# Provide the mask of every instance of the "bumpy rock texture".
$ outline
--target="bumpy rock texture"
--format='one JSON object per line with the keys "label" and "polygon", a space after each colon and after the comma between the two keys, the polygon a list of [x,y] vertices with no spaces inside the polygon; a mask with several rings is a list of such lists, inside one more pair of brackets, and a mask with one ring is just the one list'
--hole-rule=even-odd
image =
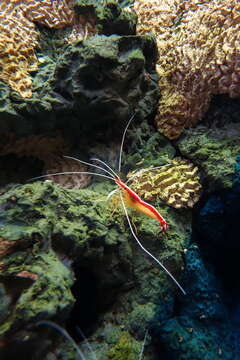
{"label": "bumpy rock texture", "polygon": [[[113,216],[108,205],[98,201],[101,192],[96,184],[96,191],[84,190],[79,192],[62,189],[49,181],[20,186],[8,191],[1,197],[0,206],[1,227],[0,232],[1,302],[4,306],[1,319],[0,332],[3,337],[2,357],[11,353],[13,344],[18,340],[19,352],[24,351],[22,340],[27,333],[29,348],[35,337],[37,320],[57,318],[64,321],[72,308],[74,299],[70,289],[74,279],[73,268],[78,276],[78,280],[75,299],[79,299],[81,307],[77,309],[78,318],[83,325],[86,318],[88,324],[93,305],[101,312],[115,302],[115,314],[111,314],[112,310],[103,315],[102,324],[108,319],[108,326],[116,327],[115,339],[107,340],[107,333],[105,350],[101,348],[101,353],[111,355],[114,360],[121,348],[130,351],[130,344],[135,342],[138,350],[137,341],[142,339],[148,322],[153,314],[145,319],[142,325],[136,323],[138,314],[132,313],[128,329],[132,334],[122,333],[117,325],[122,315],[120,309],[128,303],[129,312],[134,311],[136,301],[141,303],[139,291],[132,289],[133,284],[139,282],[146,297],[145,302],[157,301],[160,293],[164,296],[172,293],[174,285],[164,272],[144,254],[133,240],[128,228],[124,223],[123,212],[117,211]],[[175,220],[168,208],[162,208],[162,212],[171,224],[172,231],[164,237],[160,234],[159,223],[143,218],[135,219],[139,237],[153,253],[160,254],[163,262],[177,277],[181,270],[182,262],[181,255],[187,229],[179,231],[180,213]],[[132,330],[134,326],[138,326],[139,336],[135,336]],[[93,279],[86,287],[84,277]],[[41,336],[42,346],[46,352],[48,348]],[[142,266],[147,269],[145,277],[142,277]],[[27,324],[34,326],[28,330],[24,329]],[[39,352],[38,356],[43,360],[43,353]],[[37,351],[37,342],[32,351]],[[97,290],[98,296],[92,298]]]}
{"label": "bumpy rock texture", "polygon": [[184,127],[192,127],[202,118],[208,108],[212,94],[227,94],[231,97],[236,97],[240,95],[239,81],[240,77],[239,55],[240,49],[239,43],[240,37],[240,5],[237,0],[229,1],[218,0],[204,1],[155,0],[151,1],[145,0],[135,0],[134,9],[139,17],[138,32],[142,34],[152,32],[156,35],[159,54],[157,69],[160,78],[159,83],[161,91],[161,97],[156,122],[159,130],[170,139],[178,138]]}
{"label": "bumpy rock texture", "polygon": [[1,36],[0,40],[1,68],[1,79],[5,81],[15,90],[25,98],[32,97],[32,80],[29,74],[32,71],[36,71],[38,63],[35,50],[39,45],[39,33],[35,27],[34,22],[44,25],[51,28],[62,28],[73,24],[74,15],[73,8],[73,4],[71,0],[56,1],[48,0],[41,1],[29,0],[20,1],[12,0],[2,0],[0,7],[0,24]]}
{"label": "bumpy rock texture", "polygon": [[[9,156],[15,154],[19,157],[34,156],[43,162],[43,173],[73,169],[77,170],[77,165],[66,166],[66,161],[61,161],[61,156],[74,149],[76,156],[87,159],[86,146],[93,147],[95,139],[105,133],[105,139],[110,138],[123,127],[133,112],[137,110],[140,118],[149,114],[158,101],[159,93],[154,63],[157,57],[156,47],[153,39],[149,37],[135,36],[136,16],[122,9],[115,0],[103,1],[52,1],[48,0],[41,2],[27,0],[23,2],[5,1],[1,4],[1,20],[2,34],[12,42],[10,48],[3,42],[3,53],[0,57],[3,62],[0,70],[3,74],[0,86],[0,131],[2,135],[0,147],[0,155]],[[10,66],[15,73],[16,68],[22,73],[18,75],[19,83],[28,81],[29,87],[21,89],[29,94],[26,98],[13,86],[7,85],[12,75],[5,69]],[[86,33],[69,39],[74,30],[81,31],[76,27],[81,20]],[[83,22],[84,17],[88,21],[94,18],[95,33]],[[17,63],[21,57],[18,52],[18,48],[26,54],[21,66]],[[30,62],[35,62],[38,66],[31,75]],[[31,47],[32,61],[25,49],[25,45]],[[15,32],[21,39],[10,38]],[[15,21],[15,12],[19,15],[20,26],[17,15]],[[10,62],[14,61],[14,70]],[[23,29],[25,18],[27,24]],[[78,186],[76,178],[74,186]]]}
{"label": "bumpy rock texture", "polygon": [[[157,52],[153,37],[135,35],[136,18],[128,7],[125,11],[113,0],[101,1],[87,0],[42,2],[22,1],[1,2],[7,18],[14,13],[13,3],[36,34],[33,56],[38,68],[32,72],[25,61],[26,78],[31,79],[31,96],[24,98],[4,78],[0,85],[0,188],[0,358],[10,360],[20,357],[25,359],[48,360],[52,359],[75,360],[77,354],[70,343],[63,343],[62,338],[45,324],[39,325],[38,321],[50,319],[69,329],[88,359],[89,350],[76,333],[76,326],[80,327],[88,338],[98,358],[102,360],[138,360],[145,335],[148,329],[143,359],[150,360],[157,358],[185,360],[239,359],[239,290],[236,279],[239,249],[238,233],[239,207],[239,103],[234,99],[230,105],[221,96],[202,124],[193,131],[185,131],[181,139],[172,143],[141,119],[148,116],[151,122],[159,97],[158,80],[155,70]],[[158,64],[162,92],[161,113],[170,119],[166,133],[171,138],[183,131],[182,115],[193,124],[197,119],[190,114],[204,114],[206,104],[198,103],[193,89],[202,90],[200,98],[208,104],[210,94],[223,88],[222,77],[209,79],[214,65],[218,70],[222,65],[214,63],[224,51],[229,51],[221,75],[226,80],[225,71],[235,56],[224,46],[238,37],[230,31],[237,29],[232,16],[237,6],[236,1],[229,4],[230,15],[222,18],[223,25],[230,21],[229,34],[223,29],[223,38],[217,32],[218,26],[213,27],[213,35],[209,34],[209,21],[220,21],[220,16],[226,8],[224,0],[220,10],[216,7],[220,2],[213,0],[209,2],[177,1],[162,1],[157,13],[166,26],[157,39],[163,62]],[[86,176],[59,177],[60,185],[75,188],[90,185],[87,189],[64,189],[51,181],[28,184],[25,180],[42,172],[86,170],[81,164],[61,156],[67,154],[86,160],[96,156],[117,168],[122,131],[134,110],[138,110],[125,139],[121,177],[132,171],[162,165],[165,171],[169,170],[169,163],[174,164],[169,185],[180,191],[177,201],[175,195],[149,198],[169,224],[169,230],[162,235],[158,222],[134,212],[130,212],[131,221],[141,243],[168,268],[188,293],[184,298],[166,273],[142,251],[132,236],[122,209],[104,201],[115,185],[106,179]],[[198,23],[198,17],[202,22],[195,32],[202,43],[199,55],[194,47],[194,31],[190,36],[190,27]],[[142,4],[146,18],[145,26],[156,18],[157,8],[147,14],[145,1],[136,1],[135,6]],[[192,58],[184,65],[178,60],[170,66],[172,49],[186,61],[188,48]],[[199,180],[203,185],[204,196],[193,210],[184,207],[192,204],[199,196]],[[177,88],[168,87],[170,82],[178,85],[177,92],[185,107],[173,106]],[[236,87],[231,83],[225,92],[235,96]],[[194,193],[186,192],[189,184],[194,186]],[[179,122],[170,120],[177,117],[175,110],[179,112]],[[129,5],[132,1],[121,1],[122,5]],[[202,15],[207,8],[210,16]],[[16,27],[21,28],[16,15]],[[221,46],[215,46],[214,36]],[[147,6],[159,4],[154,0]],[[236,68],[229,69],[231,77]],[[195,171],[199,168],[201,181]],[[61,11],[65,6],[67,17]],[[179,48],[173,40],[178,39]]]}
{"label": "bumpy rock texture", "polygon": [[134,16],[122,11],[115,1],[104,2],[63,0],[44,0],[40,2],[36,0],[26,0],[22,1],[14,0],[2,0],[0,6],[0,28],[1,32],[0,43],[0,51],[1,59],[0,63],[1,79],[11,86],[12,89],[17,91],[23,98],[31,98],[33,87],[32,79],[30,75],[31,71],[37,71],[39,65],[41,65],[41,60],[36,55],[36,49],[42,48],[40,39],[41,33],[36,26],[36,23],[50,29],[67,29],[60,33],[64,43],[70,43],[88,38],[98,33],[104,33],[109,35],[112,33],[128,34],[131,27],[130,33],[133,33],[135,23]]}
{"label": "bumpy rock texture", "polygon": [[[239,102],[235,100],[228,101],[225,97],[221,97],[213,103],[209,111],[203,124],[195,128],[185,132],[177,142],[177,146],[182,155],[190,159],[196,164],[200,166],[202,170],[202,180],[204,181],[205,191],[212,191],[219,189],[232,187],[235,169],[236,157],[240,152],[240,147],[239,138],[240,134],[239,111]],[[211,125],[209,128],[209,122]]]}

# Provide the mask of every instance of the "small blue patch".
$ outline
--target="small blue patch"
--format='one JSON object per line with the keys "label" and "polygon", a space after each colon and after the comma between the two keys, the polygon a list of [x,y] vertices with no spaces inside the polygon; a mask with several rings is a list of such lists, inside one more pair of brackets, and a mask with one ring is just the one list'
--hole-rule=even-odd
{"label": "small blue patch", "polygon": [[224,209],[224,205],[219,195],[213,195],[207,202],[200,212],[200,217],[212,214],[219,214],[223,213]]}
{"label": "small blue patch", "polygon": [[236,159],[235,170],[234,181],[233,179],[234,186],[239,185],[240,187],[240,153],[239,155],[237,155]]}

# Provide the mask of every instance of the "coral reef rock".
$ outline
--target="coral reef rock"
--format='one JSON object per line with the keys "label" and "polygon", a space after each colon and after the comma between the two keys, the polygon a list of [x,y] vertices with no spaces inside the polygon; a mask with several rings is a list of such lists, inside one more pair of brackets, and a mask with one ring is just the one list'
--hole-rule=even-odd
{"label": "coral reef rock", "polygon": [[177,145],[182,155],[190,159],[201,168],[204,182],[205,180],[205,191],[211,191],[222,188],[227,188],[232,186],[236,157],[240,152],[240,144],[239,140],[240,134],[240,123],[233,123],[229,122],[219,128],[209,128],[205,125],[198,126],[194,129],[185,132],[181,138],[177,141]]}
{"label": "coral reef rock", "polygon": [[[151,78],[151,72],[155,73],[152,64],[153,57],[156,56],[154,41],[148,38],[133,36],[120,36],[114,35],[110,37],[104,36],[99,36],[93,37],[82,43],[74,44],[68,47],[60,58],[56,66],[52,86],[55,96],[61,103],[55,105],[56,110],[73,108],[75,112],[80,112],[83,119],[91,116],[97,124],[100,118],[102,122],[106,118],[124,116],[126,121],[132,109],[137,109],[138,105],[140,101],[145,101],[149,109],[149,102],[154,102],[158,95],[157,85],[154,80],[154,73]],[[92,123],[84,121],[83,127],[88,127]]]}
{"label": "coral reef rock", "polygon": [[0,110],[1,114],[0,131],[8,133],[13,132],[23,136],[29,136],[36,132],[41,134],[59,130],[74,138],[82,136],[94,137],[94,133],[105,131],[104,126],[111,124],[111,128],[119,129],[125,124],[133,112],[137,111],[142,118],[148,115],[159,99],[159,93],[154,63],[157,56],[156,47],[153,39],[149,37],[112,35],[112,36],[98,35],[88,39],[63,46],[61,53],[57,57],[46,55],[41,56],[42,62],[33,80],[34,90],[31,98],[23,99],[19,96],[11,94],[3,85],[0,95]]}
{"label": "coral reef rock", "polygon": [[159,54],[157,69],[159,76],[159,86],[161,90],[161,97],[156,121],[159,131],[170,139],[177,139],[184,128],[192,127],[202,118],[208,108],[212,94],[227,94],[231,97],[236,97],[240,95],[240,67],[239,63],[240,49],[240,5],[238,0],[229,1],[225,0],[198,1],[192,0],[188,1],[170,0],[135,0],[134,8],[138,16],[138,33],[143,34],[152,32],[156,35]]}
{"label": "coral reef rock", "polygon": [[[38,321],[52,319],[63,323],[67,318],[81,327],[82,321],[86,321],[88,327],[93,309],[97,310],[100,323],[90,341],[94,342],[103,359],[116,358],[123,351],[130,355],[139,353],[139,342],[143,340],[146,329],[154,314],[155,303],[159,303],[159,298],[171,297],[178,290],[165,272],[145,254],[134,240],[129,229],[124,222],[124,215],[120,208],[113,215],[107,203],[99,201],[106,194],[106,190],[112,190],[107,182],[96,183],[94,190],[85,189],[77,190],[64,189],[49,181],[10,187],[2,193],[0,201],[0,265],[1,269],[0,286],[0,332],[1,338],[0,357],[15,356],[16,346],[20,355],[28,348],[29,355],[25,360],[34,358],[43,360],[48,349],[59,351],[59,345],[49,339],[48,331],[40,334],[41,328],[36,326]],[[179,279],[183,266],[183,249],[190,227],[190,214],[184,214],[185,227],[179,226],[182,214],[173,214],[171,207],[160,210],[171,224],[172,231],[163,237],[157,221],[143,217],[138,218],[135,224],[138,228],[138,235],[152,253],[157,254],[172,273]],[[126,322],[126,328],[123,333],[121,324]],[[102,334],[100,344],[98,330]],[[108,332],[107,328],[116,329]],[[133,331],[137,326],[138,332]],[[135,348],[131,350],[132,343]],[[71,308],[73,312],[70,317]]]}
{"label": "coral reef rock", "polygon": [[[63,0],[44,0],[40,1],[36,0],[2,0],[0,6],[0,65],[1,79],[24,98],[32,98],[33,85],[30,73],[37,71],[38,67],[41,63],[36,55],[36,50],[40,48],[40,42],[41,30],[37,28],[36,24],[49,29],[61,29],[70,28],[66,33],[62,32],[62,37],[66,43],[70,43],[89,38],[100,32],[115,33],[122,28],[125,28],[122,33],[128,33],[129,29],[133,33],[135,26],[134,15],[129,15],[127,11],[123,11],[119,5],[113,1],[108,4],[104,4],[104,2],[88,1],[90,2],[83,1]],[[117,16],[112,15],[115,12]]]}
{"label": "coral reef rock", "polygon": [[0,6],[0,32],[1,30],[0,44],[1,64],[0,62],[1,79],[6,82],[24,98],[28,98],[32,96],[32,81],[29,72],[37,70],[38,64],[37,58],[34,50],[39,46],[39,33],[35,26],[35,22],[51,28],[61,28],[69,25],[73,23],[74,13],[72,7],[72,1],[66,0],[60,1],[44,0],[40,2],[35,0],[26,0],[22,1],[10,0],[2,0]]}
{"label": "coral reef rock", "polygon": [[[19,162],[19,158],[34,158],[40,160],[43,164],[42,175],[47,175],[47,178],[60,185],[67,188],[83,188],[90,184],[91,178],[89,174],[81,174],[78,172],[86,172],[87,166],[75,160],[65,157],[69,150],[69,146],[60,135],[56,136],[48,136],[35,135],[27,137],[24,137],[17,139],[14,134],[4,134],[2,140],[2,144],[0,144],[0,156],[12,155],[16,155]],[[48,174],[61,173],[61,175],[51,176]],[[67,175],[62,173],[67,172]]]}

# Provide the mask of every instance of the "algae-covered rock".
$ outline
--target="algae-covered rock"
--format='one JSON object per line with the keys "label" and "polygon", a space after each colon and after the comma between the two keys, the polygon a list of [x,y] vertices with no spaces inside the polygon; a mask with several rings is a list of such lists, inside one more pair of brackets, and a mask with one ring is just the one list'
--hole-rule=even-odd
{"label": "algae-covered rock", "polygon": [[128,131],[126,139],[126,144],[128,148],[127,155],[123,151],[122,163],[122,167],[126,173],[128,173],[145,168],[155,167],[167,164],[176,156],[176,150],[172,144],[164,137],[154,130],[155,129],[146,122],[139,124],[134,121],[133,124],[133,128]]}
{"label": "algae-covered rock", "polygon": [[[158,91],[154,76],[153,58],[155,49],[155,45],[153,39],[133,36],[97,36],[78,44],[69,45],[57,63],[52,84],[54,95],[59,104],[53,107],[57,110],[72,111],[76,114],[81,114],[80,118],[76,117],[73,121],[78,123],[74,126],[84,130],[94,127],[96,132],[106,120],[114,119],[114,124],[118,124],[125,123],[132,111],[137,109],[139,102],[145,102],[145,107],[144,111],[154,106],[154,102],[158,95]],[[148,102],[151,101],[152,106]]]}
{"label": "algae-covered rock", "polygon": [[[6,83],[2,83],[0,94],[0,114],[2,114],[0,124],[0,131],[11,132],[21,136],[30,136],[36,134],[47,134],[59,130],[64,131],[66,136],[78,141],[81,136],[86,136],[85,130],[88,130],[88,136],[92,136],[92,126],[104,131],[110,122],[124,124],[132,113],[140,106],[144,116],[151,111],[150,107],[156,105],[159,97],[156,72],[154,67],[157,56],[156,46],[152,37],[135,36],[136,15],[122,8],[116,0],[100,1],[79,0],[74,2],[74,12],[77,18],[74,24],[67,24],[58,30],[51,26],[39,27],[39,44],[37,52],[38,67],[28,75],[31,79],[32,88],[30,97],[24,98],[17,92],[10,89]],[[84,36],[68,40],[68,26],[71,35],[72,27],[77,31],[77,24],[80,20],[79,29],[84,24],[80,23],[86,16],[90,16],[98,30],[92,33],[86,27]],[[39,6],[34,3],[38,12]],[[44,21],[44,16],[40,19]]]}
{"label": "algae-covered rock", "polygon": [[[126,323],[127,314],[121,315],[121,308],[127,304],[129,311],[133,310],[135,302],[141,302],[142,295],[145,299],[143,303],[154,302],[161,296],[167,296],[178,290],[162,269],[142,252],[134,240],[125,222],[123,213],[116,209],[113,216],[108,203],[98,201],[100,192],[92,190],[66,190],[55,185],[50,181],[14,187],[3,193],[0,200],[1,274],[1,296],[5,315],[1,320],[0,330],[3,338],[7,335],[9,339],[2,351],[8,353],[9,348],[7,344],[15,344],[16,337],[27,331],[30,345],[36,333],[36,324],[38,320],[54,319],[65,320],[73,306],[74,299],[70,289],[74,280],[73,269],[78,269],[79,274],[85,272],[93,274],[98,296],[95,301],[100,312],[107,307],[109,309],[103,317],[115,324],[121,319]],[[165,236],[161,235],[159,224],[148,218],[134,216],[135,227],[142,242],[155,256],[159,257],[172,273],[179,279],[182,263],[182,249],[186,240],[189,227],[181,228],[181,215],[176,215],[165,207],[160,211],[169,221],[172,230]],[[126,348],[125,340],[117,339],[112,343],[106,344],[106,349],[100,353],[110,354],[115,359],[122,345]],[[134,340],[134,332],[132,342],[141,340],[150,319],[151,315],[148,321],[141,326],[140,338]],[[78,315],[78,320],[81,324],[81,316],[86,316],[88,304]],[[137,317],[131,315],[131,330],[136,326]],[[114,302],[115,315],[111,315],[111,306]],[[134,284],[140,284],[141,293],[135,288]],[[84,297],[79,288],[79,302]],[[19,351],[22,351],[20,340]],[[95,190],[100,189],[98,183]],[[133,357],[129,352],[129,360]]]}
{"label": "algae-covered rock", "polygon": [[135,360],[138,358],[140,351],[140,344],[139,344],[132,338],[131,337],[128,332],[124,331],[126,332],[122,332],[117,344],[113,347],[111,349],[108,353],[108,358],[112,360]]}
{"label": "algae-covered rock", "polygon": [[[103,35],[93,37],[88,40],[67,46],[57,61],[45,56],[34,81],[36,91],[31,99],[25,100],[24,104],[18,95],[14,96],[16,103],[7,101],[4,107],[6,114],[1,117],[0,130],[4,131],[6,140],[0,144],[0,155],[15,154],[20,157],[29,154],[43,160],[45,173],[54,167],[48,165],[50,157],[59,157],[75,146],[78,150],[94,146],[93,142],[105,132],[106,142],[112,140],[114,134],[120,134],[119,129],[122,130],[133,111],[138,111],[138,116],[142,118],[149,114],[156,103],[159,94],[156,81],[154,67],[155,47],[153,39],[133,36],[113,36],[107,37]],[[55,141],[55,148],[50,145],[53,139],[63,139],[59,142]],[[45,142],[44,155],[41,146]],[[35,153],[30,153],[33,148]],[[60,165],[59,171],[63,170]],[[14,118],[9,118],[10,114]]]}
{"label": "algae-covered rock", "polygon": [[124,4],[118,4],[118,1],[112,0],[75,0],[74,7],[77,14],[82,15],[86,14],[88,12],[93,12],[96,19],[96,25],[99,32],[107,35],[114,34],[125,35],[130,34],[134,34],[136,30],[137,17],[135,13],[131,13],[127,11],[122,10]]}
{"label": "algae-covered rock", "polygon": [[208,190],[212,191],[218,188],[228,188],[232,186],[236,156],[240,151],[240,144],[239,140],[240,134],[240,123],[227,123],[219,128],[207,128],[207,126],[199,126],[192,130],[187,132],[181,137],[177,143],[177,145],[182,155],[194,161],[203,171],[204,177],[208,186]]}

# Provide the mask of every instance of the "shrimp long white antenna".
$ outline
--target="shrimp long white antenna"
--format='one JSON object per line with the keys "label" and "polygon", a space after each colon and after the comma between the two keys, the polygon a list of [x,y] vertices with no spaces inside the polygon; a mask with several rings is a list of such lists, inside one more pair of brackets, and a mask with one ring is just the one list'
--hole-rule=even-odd
{"label": "shrimp long white antenna", "polygon": [[79,347],[73,339],[64,328],[63,328],[57,324],[51,321],[45,320],[44,321],[40,321],[35,325],[39,326],[44,325],[49,326],[55,329],[56,330],[68,340],[73,346],[79,356],[79,359],[82,360],[86,360],[86,359]]}
{"label": "shrimp long white antenna", "polygon": [[[115,177],[119,179],[119,176],[108,164],[101,160],[97,158],[92,158],[89,160],[97,161],[101,163],[108,168]],[[97,165],[92,165],[95,166]]]}
{"label": "shrimp long white antenna", "polygon": [[88,340],[85,336],[81,329],[78,327],[77,326],[77,330],[80,334],[86,343],[87,347],[92,355],[93,360],[97,360],[97,359],[96,355],[91,346]]}
{"label": "shrimp long white antenna", "polygon": [[[107,170],[104,168],[94,164],[78,159],[74,157],[70,156],[63,155],[64,159],[65,158],[71,159],[84,164],[89,166],[94,167],[103,171],[107,173],[108,173],[112,178],[114,174],[115,175],[114,171],[108,166],[108,168],[113,172],[111,173]],[[106,166],[108,165],[106,164],[105,164],[102,160],[102,163]]]}
{"label": "shrimp long white antenna", "polygon": [[119,158],[119,164],[118,169],[120,174],[121,169],[121,165],[122,157],[123,147],[126,134],[126,133],[131,122],[135,116],[136,115],[136,111],[131,117],[126,126],[123,133],[120,149]]}
{"label": "shrimp long white antenna", "polygon": [[148,333],[148,328],[145,333],[144,339],[141,347],[140,355],[139,356],[139,360],[142,360],[143,356],[144,349]]}
{"label": "shrimp long white antenna", "polygon": [[28,180],[29,181],[31,181],[47,177],[55,176],[60,175],[78,174],[85,174],[94,175],[106,178],[111,180],[115,182],[115,179],[111,176],[109,176],[102,174],[92,172],[84,171],[68,171],[64,172],[60,172],[49,174],[42,175],[37,177],[34,177]]}
{"label": "shrimp long white antenna", "polygon": [[138,238],[134,231],[128,214],[123,198],[122,193],[120,193],[120,196],[122,204],[127,220],[132,234],[135,239],[142,250],[158,263],[162,268],[175,283],[177,285],[184,295],[186,295],[186,292],[166,267],[152,254],[144,247]]}

